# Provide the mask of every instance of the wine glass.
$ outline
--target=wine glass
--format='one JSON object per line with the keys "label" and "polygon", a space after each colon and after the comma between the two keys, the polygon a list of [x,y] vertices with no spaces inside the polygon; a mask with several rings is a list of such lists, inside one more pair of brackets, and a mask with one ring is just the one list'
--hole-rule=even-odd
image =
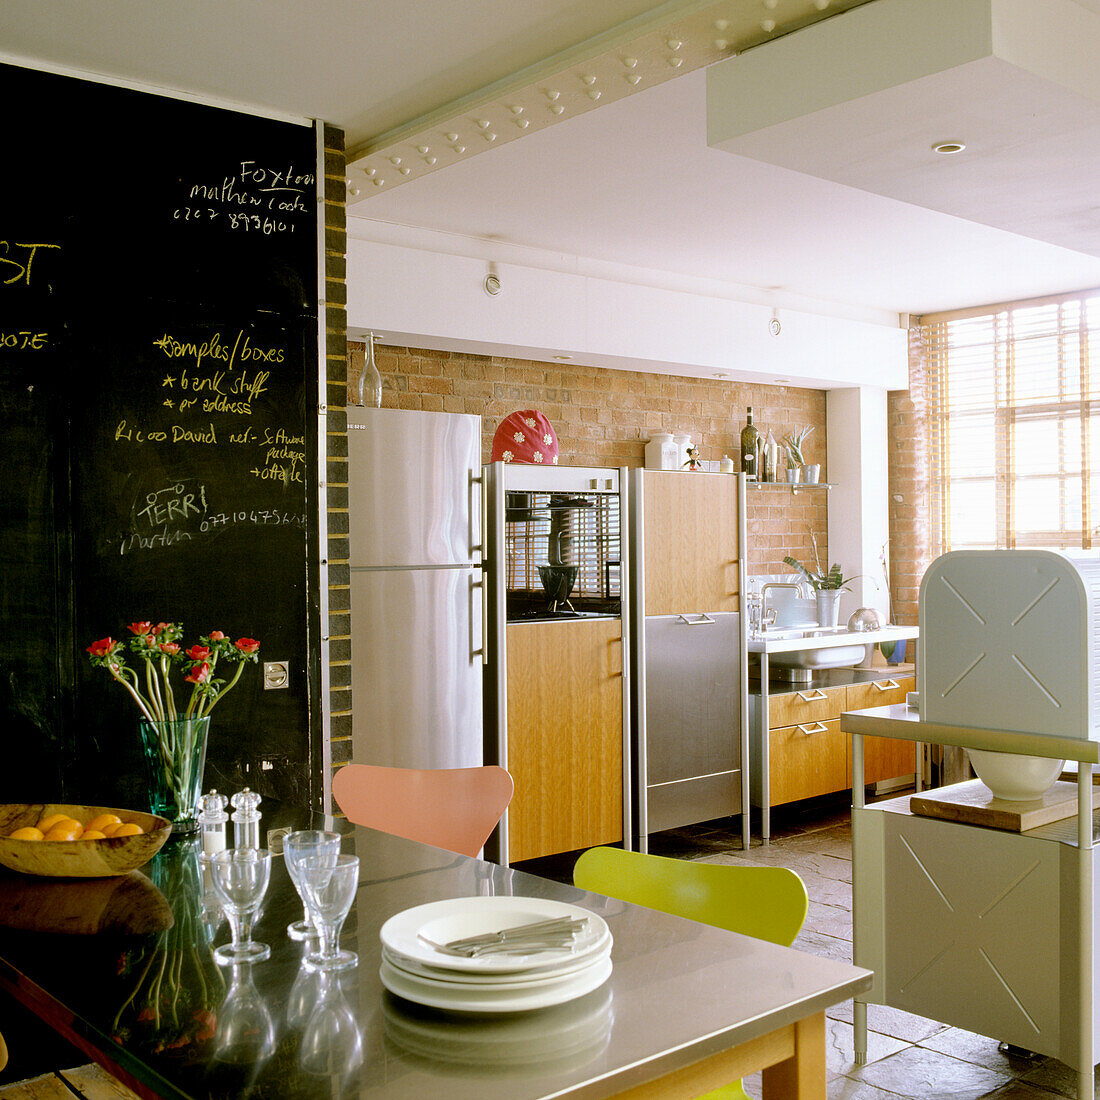
{"label": "wine glass", "polygon": [[221,1062],[250,1065],[264,1061],[272,1055],[276,1048],[276,1026],[270,1010],[254,984],[251,967],[233,963],[231,985],[218,1015],[213,1051],[214,1058]]}
{"label": "wine glass", "polygon": [[339,977],[327,972],[319,972],[320,996],[304,1030],[299,1049],[299,1064],[304,1071],[312,1075],[334,1078],[338,1084],[345,1079],[359,1067],[364,1057],[362,1033],[340,985]]}
{"label": "wine glass", "polygon": [[303,830],[288,834],[283,841],[284,860],[290,877],[303,903],[303,919],[287,925],[287,935],[294,940],[303,940],[316,934],[299,877],[298,864],[303,857],[324,855],[334,861],[340,850],[341,836],[334,832],[315,830]]}
{"label": "wine glass", "polygon": [[215,959],[222,965],[262,961],[270,956],[270,946],[251,940],[253,919],[261,904],[270,879],[271,855],[269,850],[245,848],[226,850],[214,853],[210,864],[212,883],[228,919],[232,936],[232,943],[217,948],[214,953]]}
{"label": "wine glass", "polygon": [[299,859],[299,873],[308,910],[320,936],[319,949],[305,954],[304,965],[323,971],[339,971],[358,965],[357,953],[337,948],[339,934],[357,892],[359,872],[359,858],[351,855],[338,855],[334,862],[326,853]]}

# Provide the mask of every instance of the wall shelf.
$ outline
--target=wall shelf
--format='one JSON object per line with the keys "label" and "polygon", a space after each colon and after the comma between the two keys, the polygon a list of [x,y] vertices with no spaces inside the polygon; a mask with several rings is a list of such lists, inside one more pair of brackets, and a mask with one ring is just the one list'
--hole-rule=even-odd
{"label": "wall shelf", "polygon": [[784,481],[768,482],[746,481],[747,486],[751,489],[758,488],[773,489],[771,488],[788,489],[795,495],[802,491],[827,490],[833,487],[833,483],[822,482],[812,483],[791,483]]}

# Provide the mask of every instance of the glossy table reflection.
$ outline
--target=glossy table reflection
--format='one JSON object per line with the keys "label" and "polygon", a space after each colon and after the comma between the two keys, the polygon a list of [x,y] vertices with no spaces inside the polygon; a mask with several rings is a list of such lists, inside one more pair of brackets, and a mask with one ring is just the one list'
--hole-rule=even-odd
{"label": "glossy table reflection", "polygon": [[[0,879],[0,985],[143,1095],[171,1098],[356,1096],[381,1100],[415,1100],[445,1092],[448,1100],[516,1100],[557,1096],[693,1096],[765,1066],[765,1096],[825,1098],[824,1009],[869,988],[870,972],[580,891],[540,878],[339,822],[345,850],[360,856],[362,881],[341,942],[360,954],[357,969],[326,977],[300,967],[304,946],[287,938],[286,924],[300,916],[301,905],[280,857],[273,863],[271,884],[253,935],[273,948],[269,960],[235,969],[216,966],[211,951],[230,936],[198,861],[198,845],[171,843],[146,868],[122,880],[69,884],[10,875]],[[603,987],[567,1005],[502,1017],[453,1014],[417,1007],[384,991],[379,980],[379,927],[393,913],[440,898],[502,894],[553,898],[586,906],[606,919],[615,938],[613,975]],[[275,851],[288,827],[333,827],[333,822],[268,811],[261,830]]]}

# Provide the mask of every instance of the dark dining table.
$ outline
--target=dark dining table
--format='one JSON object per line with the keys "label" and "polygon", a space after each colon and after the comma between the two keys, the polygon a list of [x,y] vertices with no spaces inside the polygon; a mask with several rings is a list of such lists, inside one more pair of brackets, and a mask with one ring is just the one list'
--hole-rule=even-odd
{"label": "dark dining table", "polygon": [[[825,1100],[825,1008],[870,989],[872,972],[591,893],[529,874],[296,810],[265,808],[260,840],[274,852],[271,879],[253,936],[271,947],[270,959],[246,966],[222,968],[213,959],[213,948],[231,938],[194,840],[171,840],[146,867],[119,878],[82,880],[35,878],[5,871],[0,879],[0,986],[142,1096],[181,1100],[240,1097],[411,1100],[442,1095],[449,1100],[518,1100],[555,1097],[690,1097],[762,1068],[764,1096]],[[390,993],[381,984],[379,927],[394,914],[436,900],[493,894],[548,899],[579,905],[604,918],[614,938],[611,977],[599,988],[565,1004],[516,1013],[488,1014],[445,1011],[420,1006]],[[359,954],[357,967],[325,976],[303,965],[304,946],[285,932],[303,910],[280,853],[286,833],[305,826],[342,832],[343,850],[360,858],[360,887],[339,942]]]}

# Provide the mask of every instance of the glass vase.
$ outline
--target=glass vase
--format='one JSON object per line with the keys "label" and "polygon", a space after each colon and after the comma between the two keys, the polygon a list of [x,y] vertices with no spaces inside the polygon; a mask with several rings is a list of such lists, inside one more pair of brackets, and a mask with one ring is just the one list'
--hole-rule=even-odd
{"label": "glass vase", "polygon": [[374,332],[368,332],[365,350],[365,358],[358,384],[358,406],[380,408],[382,404],[382,380],[376,364],[374,346],[376,338]]}
{"label": "glass vase", "polygon": [[201,793],[207,746],[210,717],[186,718],[154,722],[141,719],[140,728],[143,749],[149,772],[151,811],[168,819],[172,824],[174,834],[190,834],[198,831],[197,806]]}

